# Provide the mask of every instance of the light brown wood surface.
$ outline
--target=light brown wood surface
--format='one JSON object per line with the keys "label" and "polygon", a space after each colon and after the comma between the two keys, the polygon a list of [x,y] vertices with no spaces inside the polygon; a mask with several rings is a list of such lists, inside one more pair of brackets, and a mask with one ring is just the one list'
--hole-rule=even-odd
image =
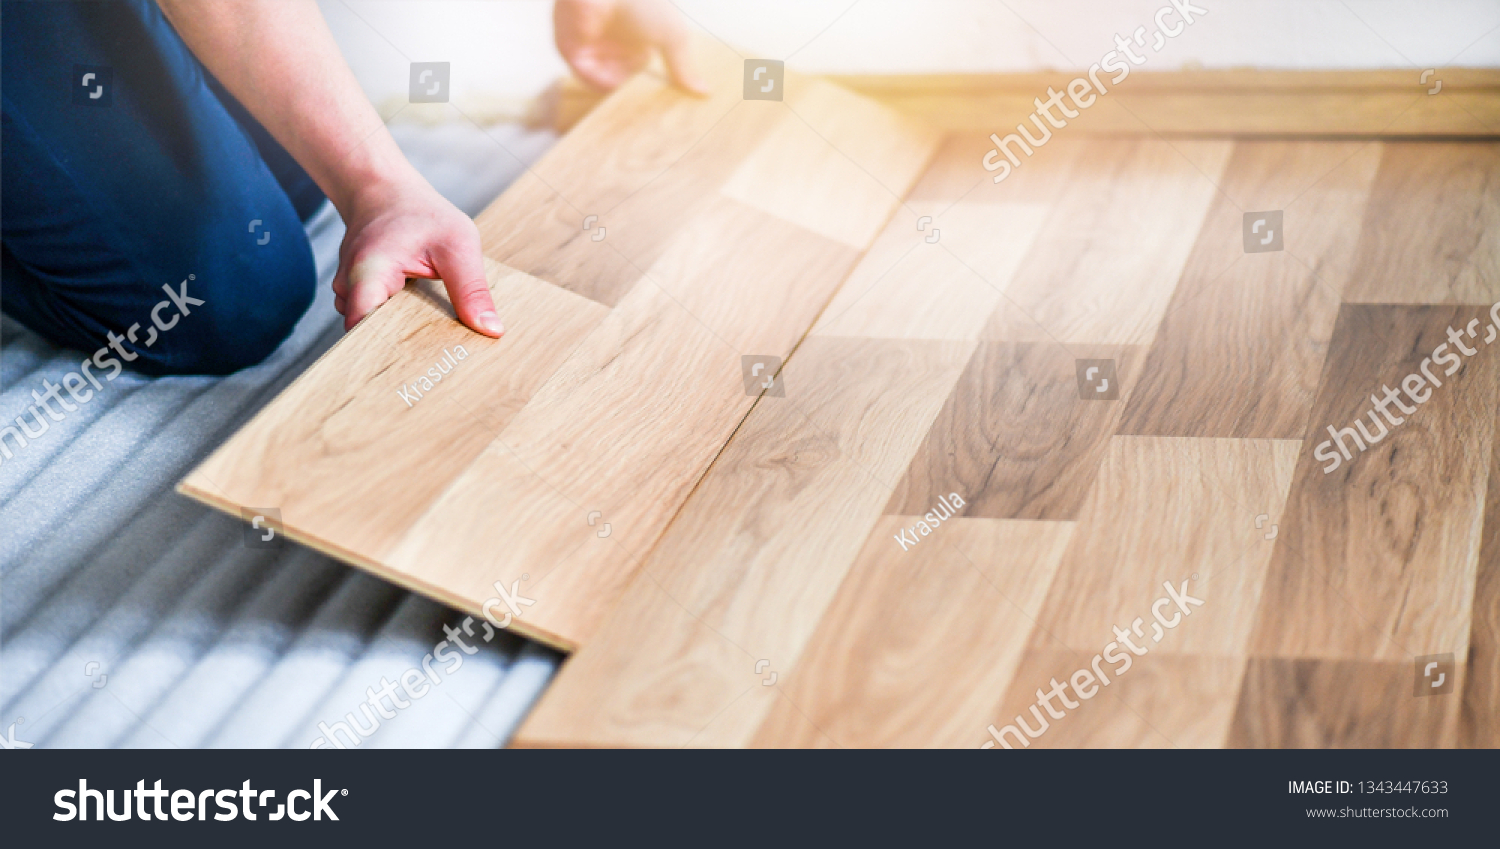
{"label": "light brown wood surface", "polygon": [[[996,746],[992,733],[1031,713],[1054,679],[1065,683],[1141,617],[1145,654],[1069,708],[1028,747],[1494,746],[1500,709],[1500,601],[1495,560],[1499,342],[1483,344],[1488,306],[1434,306],[1433,280],[1487,280],[1483,213],[1494,200],[1495,146],[1316,141],[1202,141],[1060,138],[997,186],[976,165],[988,143],[951,135],[906,200],[912,215],[931,215],[943,234],[935,245],[898,215],[881,234],[787,365],[788,397],[758,401],[591,641],[571,658],[515,739],[523,746]],[[1386,384],[1394,386],[1455,329],[1479,317],[1478,353],[1389,437],[1331,476],[1311,457],[1329,423],[1348,424]],[[1400,258],[1370,233],[1401,214],[1393,189],[1425,175],[1470,173],[1451,210],[1433,192],[1417,192],[1463,249],[1456,259],[1431,228],[1407,235]],[[963,367],[925,375],[920,391],[870,352],[942,343],[971,346]],[[1084,400],[1075,381],[1075,359],[1115,359],[1121,385],[1117,401]],[[1453,693],[1416,697],[1415,657],[1452,652],[1457,660]],[[908,394],[909,414],[878,427],[854,424],[871,402],[844,381]],[[1245,253],[1244,213],[1283,210],[1284,251]],[[1153,640],[1152,608],[1168,581],[1204,603]],[[914,546],[895,539],[951,491],[966,503]],[[1374,255],[1391,257],[1379,283],[1390,305],[1361,304]],[[867,492],[878,483],[890,493],[872,520]],[[846,377],[836,388],[819,376],[836,372],[831,356],[843,357]],[[832,354],[823,340],[864,346]],[[895,475],[889,459],[910,457]]]}
{"label": "light brown wood surface", "polygon": [[[437,284],[413,284],[369,318],[181,484],[183,492],[225,509],[279,508],[287,535],[475,614],[501,586],[532,599],[508,625],[558,647],[585,642],[755,399],[743,390],[741,355],[788,356],[921,172],[940,139],[886,109],[822,81],[790,77],[784,102],[742,100],[740,58],[724,48],[705,51],[715,95],[696,99],[640,75],[596,111],[478,218],[497,299],[510,332],[494,342],[457,326]],[[473,351],[424,398],[410,406],[395,390],[461,343]]]}
{"label": "light brown wood surface", "polygon": [[[1100,134],[1279,136],[1492,137],[1500,133],[1500,72],[1493,68],[1453,67],[1439,69],[1424,82],[1421,70],[1338,70],[1190,69],[1134,72],[1115,90],[1069,123],[1069,132]],[[919,73],[892,75],[850,74],[833,78],[837,83],[900,110],[931,126],[981,135],[1028,120],[1036,108],[1033,100],[1050,86],[1061,92],[1077,74],[1060,72],[980,74]],[[560,84],[551,104],[551,124],[567,130],[602,97],[570,77]],[[1429,95],[1439,79],[1443,88]]]}
{"label": "light brown wood surface", "polygon": [[[494,288],[512,332],[492,343],[458,328],[437,284],[415,284],[367,320],[184,483],[184,491],[224,508],[280,507],[289,535],[473,613],[512,582],[534,601],[510,626],[574,652],[514,740],[521,746],[942,747],[1494,746],[1500,738],[1500,342],[1483,342],[1500,279],[1494,241],[1500,143],[1102,136],[1061,130],[1001,184],[982,165],[989,131],[939,135],[827,82],[789,76],[784,103],[741,100],[742,58],[725,49],[709,57],[717,93],[695,101],[642,77],[600,106],[479,219]],[[1474,355],[1384,438],[1327,475],[1315,453],[1331,426],[1344,427],[1475,320]],[[393,389],[461,341],[470,355],[411,409]],[[783,395],[744,393],[741,354],[781,356]],[[1282,212],[1283,251],[1245,252],[1246,213]],[[1416,657],[1453,654],[1453,692],[1429,696],[1418,687]],[[1114,391],[1106,399],[1082,384],[1080,360],[1112,360]],[[609,234],[596,242],[581,221],[590,214]]]}
{"label": "light brown wood surface", "polygon": [[[1349,274],[1361,230],[1359,225],[1382,154],[1382,145],[1367,143],[1245,143],[1238,144],[1201,233],[1172,297],[1122,421],[1121,433],[1173,436],[1300,438],[1305,428],[1344,286]],[[1241,224],[1246,211],[1282,210],[1287,232],[1284,251],[1248,255],[1243,250]]]}

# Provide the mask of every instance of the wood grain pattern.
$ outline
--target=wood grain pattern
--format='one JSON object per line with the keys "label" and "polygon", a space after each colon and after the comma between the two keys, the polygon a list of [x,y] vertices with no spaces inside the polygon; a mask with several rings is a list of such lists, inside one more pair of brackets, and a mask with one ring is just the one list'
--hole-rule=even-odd
{"label": "wood grain pattern", "polygon": [[[1035,746],[1192,747],[1223,745],[1231,717],[1249,629],[1270,546],[1254,528],[1250,505],[1264,505],[1273,523],[1289,481],[1297,444],[1277,441],[1115,438],[1032,633],[1031,642],[1005,698],[992,709],[994,725],[1003,730],[1019,716],[1042,735],[1024,742]],[[1060,717],[1029,713],[1053,681],[1069,681],[1077,670],[1093,670],[1117,635],[1119,626],[1146,651],[1128,666],[1103,662],[1102,669],[1119,671],[1086,700],[1075,694],[1073,704],[1055,701]],[[1166,597],[1162,581],[1186,582],[1187,593],[1204,603],[1171,631],[1153,627],[1153,600]],[[1002,745],[1017,747],[1014,733],[1003,736]]]}
{"label": "wood grain pattern", "polygon": [[[1362,217],[1381,152],[1379,143],[1277,143],[1240,143],[1224,173],[1220,189],[1160,327],[1121,423],[1120,433],[1141,435],[1299,439],[1303,435],[1340,302],[1341,288],[1360,238]],[[1241,240],[1244,213],[1282,209],[1285,251],[1246,254]]]}
{"label": "wood grain pattern", "polygon": [[1056,134],[1040,154],[1033,156],[1001,182],[993,182],[994,173],[984,169],[982,160],[994,145],[985,133],[957,132],[946,136],[921,178],[911,190],[907,199],[909,206],[926,214],[935,214],[960,201],[978,204],[1044,204],[1050,207],[1065,187],[1067,178],[1076,159],[1091,149],[1086,140],[1070,134]]}
{"label": "wood grain pattern", "polygon": [[785,367],[787,398],[762,398],[622,596],[621,602],[593,639],[567,663],[568,672],[550,689],[518,735],[523,744],[748,745],[781,690],[760,684],[772,671],[787,676],[876,522],[894,480],[932,420],[971,351],[973,343],[810,337]]}
{"label": "wood grain pattern", "polygon": [[[913,127],[897,115],[869,101],[861,100],[826,82],[811,80],[787,88],[785,110],[775,110],[782,118],[763,142],[746,158],[724,184],[723,194],[859,250],[864,250],[885,224],[895,203],[899,203],[925,165],[934,147],[925,139],[919,142]],[[740,108],[748,110],[775,108],[772,102],[748,102]],[[825,199],[839,196],[836,209]]]}
{"label": "wood grain pattern", "polygon": [[[1228,745],[1238,748],[1432,748],[1453,746],[1458,729],[1458,701],[1450,696],[1414,698],[1412,662],[1273,658],[1254,658],[1248,664]],[[1461,665],[1457,687],[1464,685]]]}
{"label": "wood grain pattern", "polygon": [[[288,530],[297,537],[367,567],[380,564],[411,521],[500,432],[577,345],[608,313],[603,306],[491,261],[486,265],[494,298],[523,320],[501,342],[479,337],[456,323],[442,287],[435,280],[411,285],[366,320],[368,344],[337,345],[181,483],[182,492],[239,515],[239,507],[278,507]],[[425,374],[444,354],[462,346],[469,354],[423,397],[410,406],[397,391]],[[400,493],[400,498],[370,497],[382,493]]]}
{"label": "wood grain pattern", "polygon": [[[1476,358],[1396,432],[1326,483],[1310,457],[1327,423],[1347,424],[1383,381],[1394,382],[1482,309],[1337,305],[1338,287],[1351,281],[1370,206],[1394,203],[1371,192],[1378,169],[1393,167],[1379,145],[1292,142],[1240,143],[1202,221],[1185,226],[1193,239],[1179,287],[1139,275],[1137,283],[1170,296],[1159,331],[1138,303],[1118,310],[1152,352],[1203,371],[1140,380],[1142,346],[1061,344],[1031,318],[1053,308],[1083,326],[1100,283],[1076,274],[1061,228],[1075,199],[1045,189],[1101,167],[1059,145],[1056,160],[1030,159],[1005,196],[965,179],[970,143],[953,136],[913,191],[913,210],[938,212],[956,200],[999,222],[1007,210],[1035,203],[1045,217],[1004,292],[1011,297],[1041,268],[1084,305],[1015,304],[1003,296],[886,507],[821,613],[811,602],[782,627],[797,634],[818,623],[794,664],[776,658],[774,687],[752,672],[767,635],[720,610],[786,611],[763,581],[718,559],[689,556],[717,536],[733,537],[743,558],[762,550],[722,493],[688,499],[695,549],[670,530],[651,559],[681,550],[670,569],[643,568],[595,650],[581,653],[521,733],[521,744],[835,746],[994,744],[986,728],[1029,712],[1054,679],[1069,680],[1139,615],[1150,653],[1028,743],[1040,747],[1388,746],[1491,745],[1495,731],[1497,596],[1480,536],[1495,464],[1497,367]],[[904,298],[918,285],[953,298],[920,243],[893,220],[849,282],[862,283],[884,266],[881,300],[909,306],[824,313],[817,333],[973,337],[961,311]],[[1261,269],[1218,286],[1203,269],[1242,252],[1239,213],[1261,207],[1287,209],[1286,255],[1260,255]],[[885,538],[946,489],[966,492],[964,515],[905,553]],[[1090,355],[1121,360],[1122,401],[1079,402],[1071,360]],[[1413,698],[1413,654],[1449,652],[1459,657],[1459,696]],[[1156,643],[1147,619],[1169,578],[1206,604]],[[735,435],[725,453],[756,447],[767,465],[811,451],[788,425],[780,440],[763,429]],[[748,484],[758,516],[805,503],[807,482],[784,490]],[[993,614],[997,586],[1026,601],[1027,622]],[[1036,548],[1049,528],[1072,527],[1059,558]],[[831,528],[796,527],[812,539],[844,534],[849,524],[830,518]],[[1081,250],[1102,251],[1114,230],[1102,222]],[[1141,152],[1120,142],[1112,162],[1133,161]],[[1126,269],[1147,266],[1122,239]],[[1135,173],[1178,167],[1159,160]]]}
{"label": "wood grain pattern", "polygon": [[1073,528],[1072,523],[969,519],[946,521],[930,539],[908,552],[891,542],[896,532],[915,523],[918,516],[884,516],[873,530],[800,660],[781,686],[787,697],[776,702],[751,744],[764,747],[810,747],[828,739],[843,747],[952,747],[977,745],[994,703],[1003,695]]}
{"label": "wood grain pattern", "polygon": [[[1497,746],[1500,722],[1500,338],[1486,344],[1495,273],[1495,145],[1197,140],[1060,134],[997,185],[981,164],[990,142],[969,132],[940,138],[828,83],[789,75],[785,103],[739,101],[740,56],[708,45],[716,96],[694,101],[642,76],[604,103],[481,218],[493,286],[512,331],[495,343],[458,328],[437,283],[416,283],[374,314],[182,484],[184,491],[225,509],[280,505],[290,535],[473,614],[505,586],[531,600],[510,627],[575,652],[518,735],[518,745],[839,747],[1020,745],[1016,716],[1049,726],[1024,747]],[[1449,329],[1476,352],[1399,425],[1325,476],[1327,426],[1345,427],[1449,340]],[[1037,700],[1127,638],[1147,649],[1061,715],[1044,713]],[[1244,212],[1284,209],[1285,251],[1245,255],[1240,235]],[[393,390],[460,342],[470,354],[410,408]],[[781,356],[785,397],[746,395],[740,355]],[[1454,693],[1415,698],[1414,657],[1454,653]],[[1079,395],[1078,359],[1114,359],[1117,401]],[[1202,605],[1157,634],[1154,607],[1183,583]],[[926,535],[904,533],[953,492],[965,502]],[[608,238],[585,237],[580,214],[598,214]]]}
{"label": "wood grain pattern", "polygon": [[[959,202],[932,218],[925,232],[917,230],[907,215],[896,215],[831,303],[813,331],[821,335],[879,338],[977,339],[1035,235],[1048,208],[1041,204],[994,205]],[[936,243],[926,241],[932,231],[938,234]]]}
{"label": "wood grain pattern", "polygon": [[1365,219],[1354,272],[1345,293],[1345,301],[1365,303],[1457,303],[1487,306],[1500,299],[1500,142],[1446,143],[1387,144]]}
{"label": "wood grain pattern", "polygon": [[1433,374],[1444,383],[1411,415],[1389,408],[1402,422],[1378,443],[1359,454],[1351,436],[1344,439],[1353,458],[1325,475],[1329,463],[1314,457],[1329,428],[1346,428],[1361,416],[1368,433],[1378,437],[1371,397],[1421,369],[1422,360],[1447,339],[1446,328],[1463,326],[1479,312],[1473,308],[1344,305],[1341,312],[1270,569],[1253,640],[1254,654],[1272,657],[1407,661],[1416,656],[1452,652],[1465,656],[1478,561],[1482,515],[1500,384],[1500,351],[1482,345],[1450,379],[1440,362]]}
{"label": "wood grain pattern", "polygon": [[[985,725],[981,739],[996,744],[991,748],[1218,748],[1227,744],[1245,658],[1153,653],[1136,659],[1119,675],[1110,674],[1113,664],[1100,664],[1110,679],[1108,686],[1080,679],[1082,691],[1067,689],[1073,707],[1053,696],[1051,702],[1060,718],[1047,712],[1041,700],[1056,683],[1069,682],[1078,670],[1092,670],[1092,659],[1103,645],[1076,652],[1063,648],[1034,648],[1026,650],[1012,678],[1012,686],[1004,700],[989,710],[987,720],[1001,736],[998,743]],[[1020,721],[1041,734],[1033,739],[1020,730]],[[1030,710],[1037,705],[1041,720]]]}
{"label": "wood grain pattern", "polygon": [[1050,341],[1017,343],[981,342],[887,506],[887,513],[923,513],[941,496],[958,490],[966,500],[961,516],[1069,521],[1077,517],[1120,416],[1124,401],[1090,401],[1079,397],[1075,359],[1115,359],[1122,397],[1127,399],[1141,359],[1139,347],[1073,346],[1072,351]]}
{"label": "wood grain pattern", "polygon": [[[740,90],[742,62],[731,50],[710,45],[707,67],[716,95],[695,99],[640,75],[600,107],[479,218],[486,254],[515,264],[496,267],[508,289],[496,293],[511,331],[501,341],[481,340],[452,321],[433,285],[408,289],[353,332],[190,478],[182,490],[232,512],[243,506],[281,508],[287,534],[473,614],[517,581],[530,600],[509,626],[553,645],[570,648],[590,637],[640,561],[753,403],[740,378],[742,354],[789,356],[920,173],[940,139],[877,105],[825,83],[790,75],[786,102],[744,102]],[[460,341],[481,349],[413,407],[396,395],[396,376],[427,366]],[[597,510],[614,534],[602,542],[588,518]],[[600,239],[581,227],[584,210],[599,215]]]}
{"label": "wood grain pattern", "polygon": [[[1191,251],[1232,146],[1221,141],[1142,141],[1086,141],[1073,163],[1060,198],[1006,292],[1007,301],[997,316],[1018,312],[1062,344],[1149,345]],[[997,317],[983,338],[1020,342]],[[1048,148],[1037,148],[1035,160],[1047,155]],[[1028,159],[1015,170],[1024,171],[1032,164]]]}
{"label": "wood grain pattern", "polygon": [[[731,201],[719,200],[715,210],[700,217],[651,270],[646,284],[630,293],[538,392],[532,402],[410,527],[389,560],[394,567],[413,574],[432,571],[431,562],[447,563],[443,578],[463,597],[485,599],[492,582],[545,573],[546,584],[533,583],[538,603],[525,613],[526,626],[582,643],[588,639],[628,579],[638,556],[648,549],[753,402],[742,387],[740,351],[787,355],[857,255],[851,250]],[[611,545],[583,547],[575,557],[552,564],[593,532],[584,517],[596,509],[612,524]]]}
{"label": "wood grain pattern", "polygon": [[1039,648],[1063,646],[1093,652],[1109,641],[1111,628],[1142,617],[1150,631],[1152,603],[1164,594],[1163,582],[1189,582],[1189,593],[1206,601],[1184,624],[1151,647],[1151,653],[1221,655],[1245,654],[1273,545],[1255,525],[1257,515],[1265,514],[1271,524],[1279,521],[1299,446],[1296,441],[1120,437],[1113,438],[1038,621],[1032,643]]}
{"label": "wood grain pattern", "polygon": [[[1257,515],[1265,512],[1267,527],[1278,522],[1299,447],[1296,441],[1115,437],[1033,628],[1028,647],[1005,697],[992,708],[992,722],[1003,731],[1002,745],[1016,746],[1017,735],[1003,732],[1017,715],[1042,736],[1024,741],[1036,747],[1201,747],[1225,744],[1272,544],[1255,525]],[[1097,670],[1109,677],[1090,698],[1073,697],[1074,707],[1054,701],[1059,716],[1029,713],[1053,680],[1068,682],[1077,670]],[[1203,603],[1186,602],[1189,614],[1170,601],[1157,611],[1157,599],[1170,599],[1165,582]],[[1111,656],[1110,644],[1122,655],[1133,640],[1129,665]]]}
{"label": "wood grain pattern", "polygon": [[[1467,747],[1484,748],[1500,747],[1500,677],[1500,450],[1492,449],[1478,571],[1470,618],[1469,652],[1461,715],[1460,744]],[[1500,444],[1500,428],[1496,428],[1496,441]]]}
{"label": "wood grain pattern", "polygon": [[[686,95],[657,76],[643,73],[625,84],[536,163],[476,218],[486,256],[611,306],[633,287],[657,250],[694,214],[697,200],[710,196],[777,124],[778,115],[741,109],[739,57],[717,42],[698,41],[695,50],[713,94],[705,100]],[[594,242],[598,226],[605,227],[605,238]],[[590,214],[599,217],[588,229],[583,223]],[[642,132],[642,119],[650,121],[650,132]]]}

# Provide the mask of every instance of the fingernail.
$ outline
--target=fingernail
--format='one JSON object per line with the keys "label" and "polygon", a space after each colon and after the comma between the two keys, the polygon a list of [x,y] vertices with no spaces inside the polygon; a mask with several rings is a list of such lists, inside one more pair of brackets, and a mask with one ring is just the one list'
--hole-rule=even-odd
{"label": "fingernail", "polygon": [[478,316],[478,322],[482,328],[498,337],[505,332],[505,328],[494,311],[485,311]]}

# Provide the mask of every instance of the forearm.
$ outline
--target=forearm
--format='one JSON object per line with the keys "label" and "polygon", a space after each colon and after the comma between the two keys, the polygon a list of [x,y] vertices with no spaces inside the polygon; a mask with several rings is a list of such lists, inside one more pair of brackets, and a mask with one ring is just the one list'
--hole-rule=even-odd
{"label": "forearm", "polygon": [[419,178],[405,159],[347,67],[314,0],[157,0],[165,15],[196,56],[308,172],[346,218],[360,193]]}

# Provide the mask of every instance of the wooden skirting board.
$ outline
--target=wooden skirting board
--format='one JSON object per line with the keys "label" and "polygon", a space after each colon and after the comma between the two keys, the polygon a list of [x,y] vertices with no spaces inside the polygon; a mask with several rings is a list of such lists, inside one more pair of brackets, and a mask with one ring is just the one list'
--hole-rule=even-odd
{"label": "wooden skirting board", "polygon": [[[1367,137],[1500,137],[1500,68],[1444,68],[1425,76],[1419,71],[1278,71],[1256,70],[1136,71],[1070,123],[1067,132],[1106,134]],[[1048,87],[1061,93],[1078,74],[1054,73],[858,75],[834,76],[830,80],[907,113],[926,125],[952,131],[998,132],[1002,135],[1036,111],[1035,99],[1048,100]],[[602,98],[570,77],[550,94],[551,120],[558,129],[566,130]]]}
{"label": "wooden skirting board", "polygon": [[[715,94],[691,99],[644,75],[599,105],[478,219],[507,336],[491,342],[459,327],[438,283],[417,281],[363,322],[183,482],[181,491],[228,511],[276,507],[287,535],[465,611],[574,652],[514,741],[525,746],[1500,746],[1500,341],[1483,342],[1500,290],[1500,142],[1116,137],[1061,131],[998,184],[984,167],[990,129],[943,132],[831,82],[786,75],[783,102],[742,99],[742,57],[707,50]],[[1414,411],[1326,475],[1328,427],[1346,428],[1471,321],[1473,354]],[[1439,655],[1447,688],[1428,697],[1413,667]],[[443,377],[412,399],[409,387],[432,367]],[[747,354],[783,361],[749,376]]]}

